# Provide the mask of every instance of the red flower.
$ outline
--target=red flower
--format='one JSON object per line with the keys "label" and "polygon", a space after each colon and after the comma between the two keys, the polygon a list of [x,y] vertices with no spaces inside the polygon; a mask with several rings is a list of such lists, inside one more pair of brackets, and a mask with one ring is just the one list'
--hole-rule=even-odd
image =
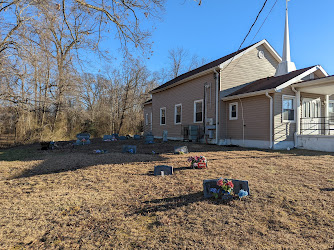
{"label": "red flower", "polygon": [[232,182],[233,181],[228,181],[227,184],[230,188],[233,188],[234,186]]}
{"label": "red flower", "polygon": [[224,184],[224,183],[223,179],[219,179],[217,182],[218,187],[219,186],[223,186]]}

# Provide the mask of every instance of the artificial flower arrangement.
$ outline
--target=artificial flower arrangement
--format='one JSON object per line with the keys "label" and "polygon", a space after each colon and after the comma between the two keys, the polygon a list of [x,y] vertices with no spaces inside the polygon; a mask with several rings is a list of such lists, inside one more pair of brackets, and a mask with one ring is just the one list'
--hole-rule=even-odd
{"label": "artificial flower arrangement", "polygon": [[[218,178],[217,184],[218,188],[210,188],[210,191],[215,199],[217,199],[220,197],[223,199],[231,199],[236,196],[233,191],[234,184],[233,184],[232,180],[220,178],[219,180]],[[238,193],[237,195],[240,199],[248,195],[248,192],[244,190],[241,189]]]}
{"label": "artificial flower arrangement", "polygon": [[197,168],[201,169],[203,168],[207,168],[207,161],[205,157],[203,156],[192,156],[188,158],[188,162],[191,162],[191,167],[193,168]]}
{"label": "artificial flower arrangement", "polygon": [[82,143],[83,146],[85,144],[86,140],[84,137],[81,141]]}

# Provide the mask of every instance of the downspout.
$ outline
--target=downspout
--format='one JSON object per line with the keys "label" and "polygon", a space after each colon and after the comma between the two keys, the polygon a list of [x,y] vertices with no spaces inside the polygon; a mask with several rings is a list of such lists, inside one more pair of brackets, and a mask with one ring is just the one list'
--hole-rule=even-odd
{"label": "downspout", "polygon": [[300,91],[297,91],[294,86],[291,86],[292,91],[295,93],[296,97],[296,117],[296,132],[294,134],[294,140],[295,148],[297,148],[298,144],[298,135],[300,135],[300,128],[301,124],[300,119],[301,115],[300,114]]}
{"label": "downspout", "polygon": [[219,102],[219,72],[216,71],[216,69],[214,69],[216,84],[216,142],[217,146],[219,143],[218,139],[219,135],[219,123],[218,118],[219,120],[219,116],[218,114],[219,110],[218,106]]}
{"label": "downspout", "polygon": [[270,99],[270,149],[274,148],[273,147],[273,137],[272,139],[273,133],[273,98],[268,94],[270,93],[266,92],[266,96]]}

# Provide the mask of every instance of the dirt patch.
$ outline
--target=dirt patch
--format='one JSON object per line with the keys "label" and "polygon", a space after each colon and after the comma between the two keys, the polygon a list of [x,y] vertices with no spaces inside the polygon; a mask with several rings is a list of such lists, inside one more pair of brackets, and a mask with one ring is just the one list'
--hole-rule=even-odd
{"label": "dirt patch", "polygon": [[[206,249],[211,248],[304,248],[327,249],[334,246],[334,193],[333,154],[295,150],[278,152],[176,142],[160,143],[146,145],[141,141],[103,142],[97,139],[87,146],[78,146],[49,151],[41,151],[38,144],[0,151],[0,207],[1,211],[0,224],[0,248],[114,248],[118,249],[145,248],[163,249],[194,248]],[[234,200],[229,203],[203,199],[202,180],[223,177],[248,180],[252,195],[242,200]],[[199,170],[189,169],[187,159],[191,155],[206,155],[209,169]],[[160,164],[172,165],[176,171],[172,176],[156,177],[152,175],[154,166]],[[172,155],[174,146],[187,145],[191,153],[187,155]],[[134,155],[120,153],[124,144],[137,145],[138,154]],[[95,149],[108,150],[107,154],[92,154]]]}

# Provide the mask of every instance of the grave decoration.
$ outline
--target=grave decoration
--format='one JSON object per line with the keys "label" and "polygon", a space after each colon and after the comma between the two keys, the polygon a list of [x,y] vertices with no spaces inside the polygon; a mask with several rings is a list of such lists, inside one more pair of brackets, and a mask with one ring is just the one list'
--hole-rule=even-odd
{"label": "grave decoration", "polygon": [[90,139],[90,134],[86,133],[80,133],[76,135],[77,138],[76,145],[87,145],[91,143],[89,139]]}
{"label": "grave decoration", "polygon": [[97,149],[98,150],[94,150],[93,153],[96,154],[104,154],[109,152],[107,150],[103,150]]}
{"label": "grave decoration", "polygon": [[174,154],[185,154],[189,153],[187,146],[181,146],[177,147],[174,147]]}
{"label": "grave decoration", "polygon": [[155,176],[162,175],[160,176],[168,175],[172,175],[173,173],[173,168],[172,166],[162,165],[158,165],[160,166],[155,166],[154,169],[154,174]]}
{"label": "grave decoration", "polygon": [[237,180],[231,179],[225,179],[221,178],[219,179],[205,180],[203,181],[203,185],[204,197],[206,198],[210,198],[212,197],[216,199],[221,199],[226,200],[235,198],[239,197],[241,200],[241,198],[249,195],[249,190],[248,181]]}
{"label": "grave decoration", "polygon": [[145,140],[145,144],[154,144],[154,138],[153,134],[149,133],[147,135],[146,133]]}
{"label": "grave decoration", "polygon": [[124,153],[136,154],[137,153],[136,146],[134,145],[124,145],[122,151]]}
{"label": "grave decoration", "polygon": [[117,141],[116,137],[113,135],[104,135],[103,137],[103,141]]}
{"label": "grave decoration", "polygon": [[141,136],[139,135],[134,135],[133,139],[134,137],[134,140],[140,140],[141,138]]}
{"label": "grave decoration", "polygon": [[193,168],[197,168],[200,169],[207,168],[207,161],[205,157],[203,156],[192,156],[188,158],[188,162],[191,162],[191,166],[189,167]]}

